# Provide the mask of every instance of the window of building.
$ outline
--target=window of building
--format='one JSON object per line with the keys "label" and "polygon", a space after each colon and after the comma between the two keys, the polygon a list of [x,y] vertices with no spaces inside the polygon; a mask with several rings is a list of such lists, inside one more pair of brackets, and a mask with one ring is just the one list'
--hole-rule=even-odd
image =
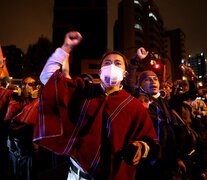
{"label": "window of building", "polygon": [[142,7],[141,3],[137,0],[134,0],[134,4],[137,4]]}
{"label": "window of building", "polygon": [[138,30],[143,31],[143,29],[141,25],[137,23],[135,25],[134,23],[134,28],[136,29],[140,29]]}
{"label": "window of building", "polygon": [[149,15],[149,17],[155,18],[153,19],[157,21],[157,18],[154,13],[150,12]]}

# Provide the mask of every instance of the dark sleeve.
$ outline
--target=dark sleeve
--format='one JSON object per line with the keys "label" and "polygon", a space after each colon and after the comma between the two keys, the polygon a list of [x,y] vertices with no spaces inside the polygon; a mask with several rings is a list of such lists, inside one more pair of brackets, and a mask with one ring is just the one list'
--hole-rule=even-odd
{"label": "dark sleeve", "polygon": [[136,72],[138,68],[140,65],[140,60],[137,59],[137,56],[134,56],[130,61],[130,62],[127,69],[128,74],[126,78],[125,79],[125,90],[132,94],[133,95],[135,95],[135,92],[137,80]]}
{"label": "dark sleeve", "polygon": [[184,101],[190,98],[196,97],[194,96],[198,93],[197,88],[194,82],[195,81],[190,80],[188,81],[189,83],[189,90],[186,92],[182,94],[177,95],[173,95],[172,93],[171,98],[169,101],[169,103],[172,108],[176,108],[176,106],[181,104]]}
{"label": "dark sleeve", "polygon": [[148,160],[152,160],[157,159],[160,155],[160,146],[159,142],[157,142],[152,139],[148,137],[144,137],[143,140],[143,141],[147,143],[147,144],[150,148],[147,158]]}
{"label": "dark sleeve", "polygon": [[156,131],[157,134],[158,130],[158,111],[160,111],[160,109],[161,109],[157,103],[153,101],[150,105],[148,111],[150,115],[150,117],[153,123],[155,131]]}

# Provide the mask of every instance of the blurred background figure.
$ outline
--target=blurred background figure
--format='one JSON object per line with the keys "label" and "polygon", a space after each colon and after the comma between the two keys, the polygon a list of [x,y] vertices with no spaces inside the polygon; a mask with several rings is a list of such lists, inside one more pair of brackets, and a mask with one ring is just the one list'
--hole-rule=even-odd
{"label": "blurred background figure", "polygon": [[3,57],[3,55],[2,50],[0,45],[0,80],[4,78],[5,77],[9,77],[9,73],[7,68],[6,65],[6,61],[5,63],[6,59],[7,58]]}
{"label": "blurred background figure", "polygon": [[34,156],[36,151],[37,146],[33,142],[34,125],[37,121],[39,102],[39,95],[40,85],[38,80],[34,75],[29,75],[22,80],[21,86],[13,89],[13,93],[8,105],[6,113],[4,117],[4,121],[8,126],[8,137],[9,159],[10,159],[9,164],[9,178],[19,180],[29,180],[36,179],[35,165],[34,160],[35,162]]}
{"label": "blurred background figure", "polygon": [[6,58],[3,57],[1,46],[0,47],[0,170],[1,168],[0,175],[0,179],[6,179],[6,178],[8,174],[8,157],[7,138],[7,129],[5,124],[3,120],[4,120],[4,117],[7,110],[8,104],[10,100],[13,93],[13,91],[7,89],[10,83],[9,74],[7,70],[6,63]]}
{"label": "blurred background figure", "polygon": [[186,67],[186,66],[182,64],[179,66],[184,75],[187,78],[183,80],[179,79],[174,82],[173,90],[171,94],[171,97],[169,101],[171,107],[178,118],[180,123],[184,124],[188,131],[185,133],[185,137],[181,136],[180,139],[182,139],[180,144],[182,148],[185,161],[187,168],[187,177],[197,179],[205,177],[206,175],[206,158],[207,151],[206,144],[206,131],[206,127],[204,127],[206,122],[206,106],[205,102],[199,99],[198,98],[199,91],[197,82],[197,78],[194,72],[190,67]]}
{"label": "blurred background figure", "polygon": [[151,96],[146,93],[144,93],[140,92],[138,97],[136,97],[140,100],[144,107],[148,109],[150,104],[152,101],[151,97],[149,97]]}
{"label": "blurred background figure", "polygon": [[[34,168],[33,165],[33,158],[35,147],[33,141],[33,125],[36,123],[39,103],[39,96],[40,84],[38,78],[34,75],[27,75],[22,81],[21,85],[15,85],[11,84],[11,80],[9,76],[5,76],[1,78],[0,97],[0,156],[0,167],[5,171],[0,171],[0,179],[30,180],[35,178],[35,173],[33,173]],[[6,61],[2,58],[3,66],[6,67]]]}
{"label": "blurred background figure", "polygon": [[207,111],[207,107],[204,101],[199,98],[197,93],[197,95],[193,96],[184,102],[187,104],[191,107],[191,127],[195,130],[198,135],[198,137],[196,149],[196,155],[194,160],[195,164],[194,169],[196,169],[198,174],[204,178],[205,180],[207,177],[207,133],[207,123],[206,119]]}
{"label": "blurred background figure", "polygon": [[161,82],[161,88],[164,92],[166,94],[164,94],[167,100],[168,99],[169,100],[171,96],[173,84],[174,83],[168,81],[166,82]]}

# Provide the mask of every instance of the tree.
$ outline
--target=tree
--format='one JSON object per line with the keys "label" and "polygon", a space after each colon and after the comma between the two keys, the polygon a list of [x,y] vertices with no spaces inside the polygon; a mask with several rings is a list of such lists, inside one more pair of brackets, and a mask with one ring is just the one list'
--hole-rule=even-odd
{"label": "tree", "polygon": [[46,63],[47,60],[53,51],[54,51],[52,43],[45,37],[41,36],[35,44],[29,45],[27,52],[25,55],[23,66],[23,70],[24,74],[31,74],[31,72],[35,74],[39,77],[40,74],[43,68]]}
{"label": "tree", "polygon": [[3,56],[6,57],[6,63],[7,67],[10,77],[17,78],[21,78],[22,76],[23,63],[24,55],[23,51],[19,48],[18,48],[14,45],[11,45],[7,46],[2,46]]}

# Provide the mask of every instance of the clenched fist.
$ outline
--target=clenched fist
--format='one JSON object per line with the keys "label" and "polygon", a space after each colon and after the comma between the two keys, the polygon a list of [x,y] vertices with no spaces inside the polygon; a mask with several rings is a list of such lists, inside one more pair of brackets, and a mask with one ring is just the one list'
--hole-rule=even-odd
{"label": "clenched fist", "polygon": [[142,47],[141,47],[137,49],[137,57],[141,60],[145,58],[147,57],[145,56],[147,56],[149,52],[147,51]]}
{"label": "clenched fist", "polygon": [[69,53],[72,49],[74,47],[80,43],[82,39],[83,39],[81,34],[79,32],[75,31],[70,31],[72,32],[68,32],[65,37],[63,46],[62,47],[63,50]]}

